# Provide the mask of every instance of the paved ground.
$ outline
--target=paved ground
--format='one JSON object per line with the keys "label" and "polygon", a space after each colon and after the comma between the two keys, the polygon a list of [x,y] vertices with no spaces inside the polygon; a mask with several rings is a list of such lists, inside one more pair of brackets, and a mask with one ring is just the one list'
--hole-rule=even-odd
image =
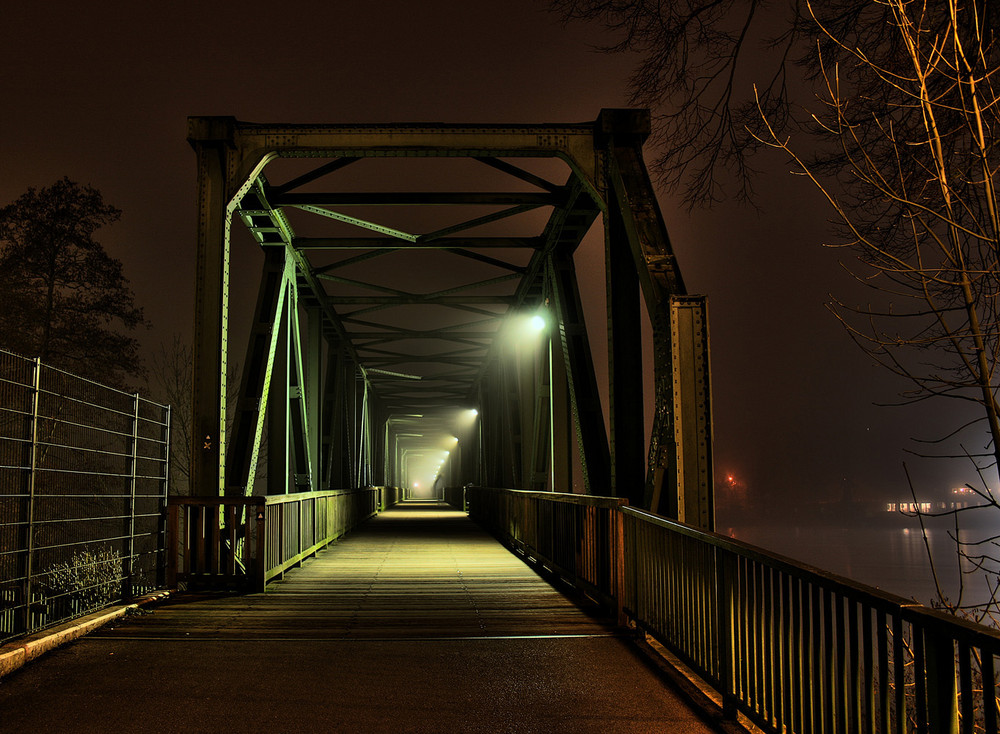
{"label": "paved ground", "polygon": [[426,506],[388,511],[258,595],[180,597],[58,649],[0,681],[0,732],[490,732],[711,732],[606,621],[578,607],[458,512]]}

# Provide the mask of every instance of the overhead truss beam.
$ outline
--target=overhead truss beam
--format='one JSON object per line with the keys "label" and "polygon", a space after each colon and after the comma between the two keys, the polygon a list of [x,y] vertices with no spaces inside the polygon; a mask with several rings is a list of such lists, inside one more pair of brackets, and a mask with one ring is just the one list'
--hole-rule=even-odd
{"label": "overhead truss beam", "polygon": [[[399,474],[389,466],[403,431],[440,430],[445,419],[409,417],[469,404],[480,408],[475,440],[463,446],[463,467],[475,456],[475,480],[516,487],[570,490],[570,434],[576,435],[585,492],[619,494],[661,513],[707,527],[713,524],[709,371],[704,301],[687,295],[640,152],[649,131],[648,112],[606,109],[595,122],[565,125],[260,125],[227,118],[189,118],[189,139],[198,156],[199,202],[192,481],[198,495],[251,490],[263,447],[265,414],[271,415],[268,451],[284,445],[284,461],[269,452],[268,471],[282,473],[285,491],[377,482]],[[533,189],[489,191],[493,184],[460,191],[370,191],[341,184],[364,158],[470,158]],[[246,360],[231,443],[226,433],[230,227],[234,216],[240,218],[267,256]],[[609,442],[573,258],[585,235],[601,215],[605,217],[612,438]],[[497,267],[504,275],[475,278],[420,293],[380,276],[407,250],[438,252],[461,258],[469,268]],[[638,466],[644,398],[636,365],[641,360],[635,291],[641,292],[653,327],[654,378],[653,429],[646,467]],[[507,342],[515,314],[548,313],[551,331],[532,347]],[[385,214],[401,207],[467,212],[417,232]],[[264,168],[281,157],[318,159],[315,167],[274,184],[264,177]],[[560,158],[571,172],[557,184],[520,160]],[[454,324],[438,328],[411,328],[424,307],[446,308]],[[297,235],[290,222],[307,219],[308,236]],[[453,345],[427,354],[432,339]],[[540,219],[528,213],[544,214],[544,231],[531,235]],[[378,322],[362,316],[381,311]],[[640,497],[634,486],[646,480]]]}

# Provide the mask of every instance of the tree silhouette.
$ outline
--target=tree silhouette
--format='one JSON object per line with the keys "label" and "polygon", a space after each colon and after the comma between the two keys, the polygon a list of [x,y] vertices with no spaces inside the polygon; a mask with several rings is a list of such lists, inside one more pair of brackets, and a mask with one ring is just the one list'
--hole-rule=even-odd
{"label": "tree silhouette", "polygon": [[[777,134],[788,134],[807,128],[816,132],[808,109],[816,87],[824,88],[824,70],[840,60],[840,85],[855,99],[853,123],[860,138],[868,137],[870,155],[892,161],[893,147],[885,144],[871,114],[894,114],[897,131],[920,132],[923,122],[920,106],[899,104],[900,93],[872,70],[906,74],[910,56],[895,28],[895,3],[872,0],[829,0],[811,5],[801,0],[686,0],[682,2],[651,2],[647,0],[551,0],[550,7],[567,21],[597,23],[605,28],[611,40],[601,51],[635,54],[636,64],[628,85],[630,104],[651,108],[654,118],[651,169],[665,188],[682,195],[689,205],[698,206],[736,199],[754,200],[756,153],[765,149],[761,139],[769,134],[759,126],[761,110]],[[985,59],[992,64],[1000,53],[1000,44],[994,43],[998,9],[989,3],[976,2],[953,19],[965,33],[979,34]],[[809,152],[825,170],[834,174],[845,166],[837,145],[825,150],[825,134],[815,135]],[[945,29],[953,20],[948,3],[917,3],[927,27],[921,31]],[[859,64],[854,49],[865,49],[865,60]],[[922,171],[902,171],[917,178]]]}
{"label": "tree silhouette", "polygon": [[31,357],[40,357],[44,363],[108,384],[120,386],[143,372],[137,339],[125,333],[146,324],[119,261],[109,256],[93,236],[98,229],[119,220],[121,211],[105,202],[99,191],[64,178],[44,189],[30,188],[13,203],[0,209],[0,319],[0,347]]}

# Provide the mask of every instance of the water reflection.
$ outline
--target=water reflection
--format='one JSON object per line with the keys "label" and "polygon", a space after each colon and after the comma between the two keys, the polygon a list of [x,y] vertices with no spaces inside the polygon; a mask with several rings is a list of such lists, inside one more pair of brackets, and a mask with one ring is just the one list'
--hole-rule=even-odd
{"label": "water reflection", "polygon": [[[737,539],[871,586],[927,604],[937,597],[928,551],[934,559],[936,571],[944,593],[952,600],[958,599],[960,584],[964,581],[963,604],[978,603],[990,598],[986,580],[982,575],[962,575],[955,549],[955,544],[946,527],[928,527],[924,536],[919,526],[865,526],[843,527],[816,525],[790,527],[760,524],[719,529]],[[980,528],[962,532],[962,540],[982,539],[985,534]]]}

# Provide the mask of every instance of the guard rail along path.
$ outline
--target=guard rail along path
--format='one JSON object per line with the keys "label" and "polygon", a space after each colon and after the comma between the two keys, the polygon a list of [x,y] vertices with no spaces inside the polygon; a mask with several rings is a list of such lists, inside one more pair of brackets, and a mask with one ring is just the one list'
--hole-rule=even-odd
{"label": "guard rail along path", "polygon": [[1000,632],[807,566],[717,534],[700,530],[628,507],[617,498],[469,487],[465,493],[470,515],[511,548],[559,574],[670,650],[720,694],[725,717],[735,719],[739,711],[767,732],[835,733],[998,732],[996,677]]}
{"label": "guard rail along path", "polygon": [[0,349],[0,643],[89,613],[119,600],[129,600],[163,586],[166,556],[163,544],[164,506],[167,493],[170,438],[170,408],[140,396],[83,378],[42,362]]}
{"label": "guard rail along path", "polygon": [[398,502],[399,493],[396,487],[370,487],[354,490],[317,491],[283,495],[230,498],[171,497],[168,502],[169,518],[167,547],[171,549],[168,570],[168,586],[175,589],[179,582],[189,587],[215,588],[228,587],[263,591],[267,584],[363,522]]}

